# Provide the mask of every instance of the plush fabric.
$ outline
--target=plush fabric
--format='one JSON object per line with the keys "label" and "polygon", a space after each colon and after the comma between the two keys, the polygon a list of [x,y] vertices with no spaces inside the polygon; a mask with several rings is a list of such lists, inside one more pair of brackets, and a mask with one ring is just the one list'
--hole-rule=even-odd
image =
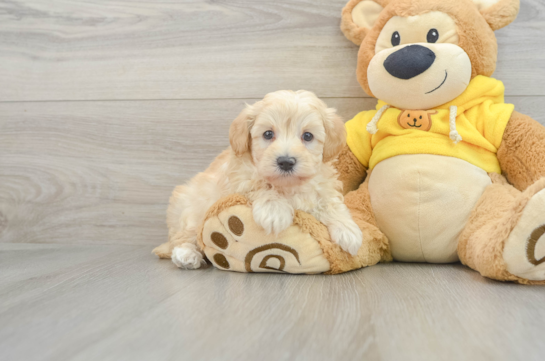
{"label": "plush fabric", "polygon": [[367,256],[366,266],[373,265],[379,262],[389,262],[393,260],[390,249],[389,243],[387,238],[384,234],[378,227],[372,206],[368,186],[368,178],[358,189],[349,193],[345,197],[345,203],[349,209],[354,220],[363,232],[364,236],[364,241],[362,248],[366,250]]}
{"label": "plush fabric", "polygon": [[371,204],[379,228],[388,238],[392,255],[395,260],[406,262],[450,263],[458,261],[457,248],[457,241],[468,220],[470,214],[486,188],[492,183],[487,172],[465,161],[452,157],[447,157],[425,154],[414,154],[393,157],[381,162],[375,167],[369,180],[369,191],[371,195]]}
{"label": "plush fabric", "polygon": [[[537,194],[545,188],[545,178],[537,182],[523,193],[519,191],[505,181],[496,178],[494,183],[487,188],[472,213],[467,225],[460,238],[458,245],[458,253],[462,263],[477,271],[486,277],[504,281],[513,281],[523,284],[545,284],[545,281],[530,280],[513,275],[508,271],[504,256],[504,250],[505,244],[512,231],[516,227],[530,200]],[[526,250],[524,239],[519,239],[519,245],[522,250]]]}
{"label": "plush fabric", "polygon": [[[206,257],[217,267],[221,269],[243,272],[250,272],[273,271],[295,273],[306,273],[311,274],[329,271],[331,267],[316,239],[295,224],[282,232],[281,236],[283,240],[282,244],[276,242],[276,236],[267,233],[253,221],[252,210],[249,205],[236,205],[222,210],[215,216],[205,220],[201,240]],[[220,209],[231,201],[228,198],[215,204]]]}
{"label": "plush fabric", "polygon": [[[491,76],[495,70],[497,58],[497,42],[493,31],[479,11],[470,0],[447,1],[443,0],[399,0],[389,2],[371,29],[363,30],[355,25],[343,25],[342,30],[347,29],[350,33],[346,36],[350,39],[361,37],[365,33],[365,42],[363,42],[358,55],[357,77],[362,87],[369,95],[373,96],[368,84],[367,75],[367,68],[375,53],[375,45],[380,32],[388,20],[395,16],[401,16],[405,17],[419,15],[433,11],[443,12],[455,19],[459,32],[459,46],[469,55],[473,69],[472,73],[473,77],[479,75]],[[349,6],[356,1],[350,1]],[[510,20],[516,18],[516,13]],[[344,23],[350,23],[347,19]]]}
{"label": "plush fabric", "polygon": [[[379,100],[376,110],[362,112],[347,123],[347,142],[352,152],[365,167],[372,169],[381,161],[401,154],[431,154],[448,156],[462,159],[488,172],[502,173],[496,154],[502,142],[504,131],[514,109],[513,105],[504,103],[504,86],[500,81],[482,76],[478,76],[472,80],[466,91],[453,101],[435,108],[437,114],[431,114],[431,127],[429,131],[424,131],[417,128],[411,130],[401,126],[400,121],[406,122],[404,116],[402,120],[399,115],[406,115],[412,123],[416,110],[411,118],[411,111],[404,112],[393,107],[385,111],[377,124],[378,132],[372,136],[367,130],[367,126],[379,110],[387,104]],[[450,105],[458,106],[458,113],[456,121],[457,129],[464,141],[455,145],[449,136]]]}
{"label": "plush fabric", "polygon": [[493,30],[498,30],[510,24],[516,17],[519,11],[520,7],[520,0],[499,0],[496,4],[490,7],[482,9],[481,13],[484,18]]}
{"label": "plush fabric", "polygon": [[506,175],[510,183],[520,190],[525,189],[543,177],[545,177],[545,128],[536,121],[529,117],[518,112],[514,112],[509,122],[505,131],[503,140],[497,155],[501,168]]}
{"label": "plush fabric", "polygon": [[[539,266],[545,262],[545,226],[543,219],[543,215],[545,215],[545,178],[524,191],[522,195],[522,199],[528,199],[515,226],[511,231],[505,243],[503,253],[503,259],[506,265],[506,268],[509,273],[518,277],[532,281],[540,281],[545,280],[545,269]],[[533,230],[528,238],[527,229]]]}
{"label": "plush fabric", "polygon": [[351,151],[349,147],[346,145],[337,158],[334,163],[338,173],[339,179],[343,184],[343,195],[357,189],[363,182],[367,174],[366,169]]}
{"label": "plush fabric", "polygon": [[201,248],[210,262],[219,269],[252,273],[259,272],[300,273],[313,274],[317,273],[336,274],[378,263],[381,259],[381,235],[377,233],[380,241],[370,242],[362,247],[355,257],[343,251],[338,245],[331,242],[327,228],[310,215],[300,211],[296,211],[293,225],[278,236],[268,234],[253,221],[251,205],[243,196],[235,194],[221,199],[215,203],[207,215],[198,239]]}
{"label": "plush fabric", "polygon": [[[352,0],[343,8],[342,13],[341,28],[346,37],[348,38],[357,45],[360,45],[367,34],[369,30],[369,28],[357,25],[354,21],[353,16],[353,12],[356,7],[361,3],[366,1],[358,0]],[[373,2],[377,4],[383,8],[388,2],[388,0],[378,0]]]}

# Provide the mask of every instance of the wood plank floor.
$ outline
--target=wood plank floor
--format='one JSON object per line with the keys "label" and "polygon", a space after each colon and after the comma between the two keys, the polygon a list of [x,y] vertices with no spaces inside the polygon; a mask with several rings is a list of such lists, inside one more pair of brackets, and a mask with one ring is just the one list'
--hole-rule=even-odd
{"label": "wood plank floor", "polygon": [[148,246],[38,245],[0,243],[0,263],[5,271],[0,276],[0,355],[7,360],[361,360],[541,360],[545,349],[543,338],[545,311],[543,304],[545,288],[504,284],[488,280],[460,265],[391,264],[378,266],[337,276],[285,276],[256,274],[251,276],[209,269],[194,271],[180,271],[170,262],[151,259]]}
{"label": "wood plank floor", "polygon": [[[190,272],[179,271],[170,262],[157,260],[149,251],[166,238],[165,209],[172,188],[202,170],[228,144],[227,131],[230,123],[244,106],[277,89],[307,89],[315,92],[347,119],[376,103],[365,95],[355,79],[357,49],[339,31],[340,12],[346,0],[217,0],[179,0],[158,2],[147,0],[0,0],[0,273],[0,360],[325,360],[342,359],[395,360],[542,360],[545,353],[545,289],[493,282],[460,265],[386,264],[338,276],[243,275],[209,269]],[[545,50],[540,43],[545,30],[545,3],[541,0],[523,0],[520,16],[514,24],[497,32],[500,52],[496,77],[506,82],[508,102],[545,125]]]}

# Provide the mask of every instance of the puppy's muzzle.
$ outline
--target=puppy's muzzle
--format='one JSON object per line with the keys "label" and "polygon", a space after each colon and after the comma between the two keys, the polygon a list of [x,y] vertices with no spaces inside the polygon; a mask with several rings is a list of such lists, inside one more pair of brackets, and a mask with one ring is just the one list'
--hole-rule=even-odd
{"label": "puppy's muzzle", "polygon": [[296,163],[296,159],[292,157],[278,157],[277,160],[277,164],[280,169],[287,172],[287,171],[292,171]]}

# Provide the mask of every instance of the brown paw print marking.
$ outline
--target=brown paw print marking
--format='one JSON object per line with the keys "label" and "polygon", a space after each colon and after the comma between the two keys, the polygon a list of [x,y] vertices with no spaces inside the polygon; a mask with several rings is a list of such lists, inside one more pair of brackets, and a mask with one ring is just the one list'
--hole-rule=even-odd
{"label": "brown paw print marking", "polygon": [[228,225],[231,232],[237,236],[241,236],[243,234],[244,230],[244,225],[242,221],[237,217],[235,216],[231,216],[228,221]]}
{"label": "brown paw print marking", "polygon": [[218,253],[213,256],[213,258],[216,264],[221,267],[225,269],[229,269],[230,267],[230,265],[228,261],[224,255]]}
{"label": "brown paw print marking", "polygon": [[228,246],[228,241],[224,235],[220,233],[217,232],[213,232],[210,237],[211,237],[212,242],[217,246],[222,249],[226,249]]}
{"label": "brown paw print marking", "polygon": [[[283,257],[276,255],[269,255],[265,257],[264,257],[262,261],[259,266],[259,268],[275,270],[279,271],[283,271],[284,270],[286,261]],[[278,268],[271,267],[267,265],[267,261],[272,258],[276,259],[278,260],[280,264]]]}
{"label": "brown paw print marking", "polygon": [[545,257],[544,257],[539,260],[538,261],[535,257],[535,249],[538,241],[545,233],[545,225],[542,225],[542,226],[533,231],[532,235],[528,241],[527,250],[527,257],[530,263],[531,263],[536,266],[541,264],[545,262]]}
{"label": "brown paw print marking", "polygon": [[[231,216],[228,220],[228,226],[230,231],[237,236],[241,236],[244,232],[244,224],[239,218],[235,216]],[[229,245],[228,239],[222,234],[218,232],[213,232],[210,236],[212,242],[218,247],[223,250],[227,249]],[[230,265],[226,257],[222,254],[218,253],[213,256],[213,260],[215,264],[222,268],[226,269],[230,269]]]}
{"label": "brown paw print marking", "polygon": [[[251,262],[255,255],[261,252],[276,249],[291,253],[295,258],[299,264],[301,264],[299,258],[298,252],[289,246],[277,243],[272,243],[261,246],[254,249],[247,254],[245,258],[245,265],[246,271],[250,273],[254,272],[251,267]],[[283,271],[286,262],[283,256],[275,255],[267,255],[262,261],[259,266],[261,268],[270,269],[272,270]],[[280,263],[280,268],[275,268],[267,266],[267,261],[272,258],[278,259]]]}
{"label": "brown paw print marking", "polygon": [[[244,231],[244,225],[239,218],[235,216],[231,216],[228,221],[228,225],[231,232],[237,236],[241,236]],[[210,237],[213,243],[221,249],[227,249],[229,243],[226,237],[222,234],[218,232],[213,232]]]}

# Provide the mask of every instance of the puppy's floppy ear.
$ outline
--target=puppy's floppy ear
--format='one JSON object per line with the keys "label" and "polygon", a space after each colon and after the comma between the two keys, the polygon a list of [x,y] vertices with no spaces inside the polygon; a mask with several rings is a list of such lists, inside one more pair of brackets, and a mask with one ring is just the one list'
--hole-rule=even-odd
{"label": "puppy's floppy ear", "polygon": [[345,36],[356,45],[360,45],[370,29],[373,27],[388,0],[350,0],[344,8],[342,14],[341,29]]}
{"label": "puppy's floppy ear", "polygon": [[481,14],[494,31],[504,27],[508,25],[516,19],[520,8],[520,0],[472,0],[478,8]]}
{"label": "puppy's floppy ear", "polygon": [[329,162],[339,155],[346,143],[346,132],[343,119],[337,114],[335,109],[329,108],[325,111],[324,123],[326,136],[323,153],[323,162]]}
{"label": "puppy's floppy ear", "polygon": [[255,112],[253,106],[247,105],[246,107],[237,117],[232,123],[230,127],[229,133],[230,143],[231,147],[236,155],[239,156],[249,151],[250,151],[250,145],[251,141],[250,136],[250,130],[254,120],[255,120]]}

